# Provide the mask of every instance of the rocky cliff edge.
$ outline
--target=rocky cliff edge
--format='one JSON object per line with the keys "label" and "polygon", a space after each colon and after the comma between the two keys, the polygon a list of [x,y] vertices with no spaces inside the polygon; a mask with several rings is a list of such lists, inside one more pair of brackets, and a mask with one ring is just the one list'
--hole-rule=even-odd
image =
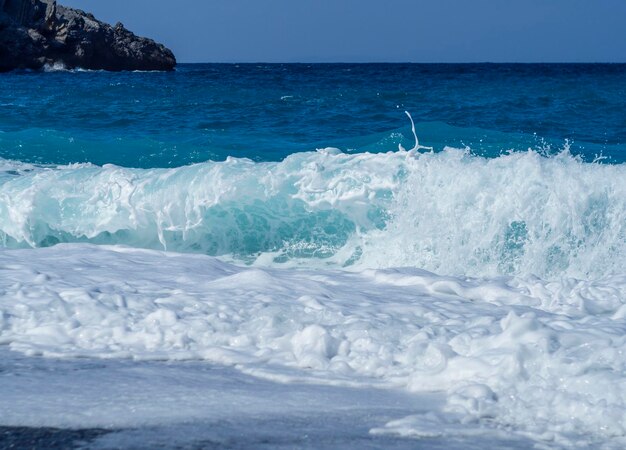
{"label": "rocky cliff edge", "polygon": [[16,69],[41,69],[47,67],[64,67],[68,69],[80,68],[98,70],[120,71],[125,70],[172,70],[177,63],[172,51],[150,39],[137,36],[125,28],[121,23],[111,26],[98,20],[93,15],[83,11],[58,5],[55,0],[0,0],[0,72]]}

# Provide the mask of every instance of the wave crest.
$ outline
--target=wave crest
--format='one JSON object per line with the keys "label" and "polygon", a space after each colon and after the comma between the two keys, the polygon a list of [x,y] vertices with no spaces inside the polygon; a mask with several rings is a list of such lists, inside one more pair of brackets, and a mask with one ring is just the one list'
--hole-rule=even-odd
{"label": "wave crest", "polygon": [[542,277],[564,276],[591,277],[622,271],[626,252],[626,166],[585,163],[565,152],[549,159],[535,152],[513,153],[490,159],[471,155],[468,150],[448,148],[439,153],[398,152],[346,154],[334,149],[294,154],[279,162],[256,163],[250,160],[230,158],[223,162],[209,162],[172,169],[132,169],[109,165],[29,166],[4,160],[0,166],[0,238],[6,247],[47,246],[60,242],[86,242],[116,244],[218,255],[249,263],[266,264],[376,267],[413,266],[441,273],[486,276],[508,274],[535,274]]}

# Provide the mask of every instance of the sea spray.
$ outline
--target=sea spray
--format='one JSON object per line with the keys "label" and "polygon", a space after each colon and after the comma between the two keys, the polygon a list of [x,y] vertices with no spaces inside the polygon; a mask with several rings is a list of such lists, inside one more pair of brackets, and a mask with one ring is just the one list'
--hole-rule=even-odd
{"label": "sea spray", "polygon": [[110,165],[102,167],[88,165],[22,168],[3,161],[4,173],[0,187],[0,235],[6,247],[45,246],[61,242],[89,242],[127,245],[228,256],[248,263],[260,259],[278,264],[303,262],[337,267],[352,263],[362,267],[412,266],[443,273],[476,275],[521,274],[583,276],[605,275],[623,267],[626,250],[626,167],[584,163],[565,152],[549,159],[531,151],[489,159],[473,156],[467,151],[449,148],[442,153],[405,152],[348,155],[332,150],[295,154],[278,163],[255,163],[249,160],[231,158],[221,163],[210,162],[173,169],[129,169]]}
{"label": "sea spray", "polygon": [[588,278],[619,272],[626,264],[626,166],[583,162],[566,152],[547,158],[533,151],[512,153],[495,158],[476,157],[466,150],[448,148],[438,153],[407,151],[349,154],[332,149],[290,155],[284,161],[259,163],[245,159],[229,158],[223,162],[209,162],[172,169],[132,169],[110,165],[30,166],[3,160],[0,189],[0,236],[5,247],[41,247],[63,242],[86,242],[125,245],[215,255],[247,263],[372,268],[410,266],[445,274],[488,275],[534,274],[543,277],[574,276]]}

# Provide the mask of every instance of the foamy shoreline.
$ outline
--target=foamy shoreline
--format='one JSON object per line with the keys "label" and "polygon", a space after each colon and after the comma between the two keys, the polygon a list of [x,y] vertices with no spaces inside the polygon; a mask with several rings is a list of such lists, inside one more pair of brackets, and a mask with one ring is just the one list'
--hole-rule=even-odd
{"label": "foamy shoreline", "polygon": [[73,244],[44,249],[0,251],[0,308],[0,341],[12,350],[28,355],[144,360],[199,360],[236,367],[239,372],[275,383],[303,383],[363,389],[403,389],[413,393],[445,392],[445,406],[428,414],[415,412],[372,427],[373,432],[431,438],[433,424],[439,424],[447,436],[463,436],[485,427],[493,433],[506,429],[543,441],[547,439],[560,445],[621,442],[626,433],[623,391],[625,359],[626,275],[591,281],[564,279],[560,284],[532,278],[465,279],[441,276],[415,269],[347,271],[243,268],[201,255],[187,255],[126,248]]}

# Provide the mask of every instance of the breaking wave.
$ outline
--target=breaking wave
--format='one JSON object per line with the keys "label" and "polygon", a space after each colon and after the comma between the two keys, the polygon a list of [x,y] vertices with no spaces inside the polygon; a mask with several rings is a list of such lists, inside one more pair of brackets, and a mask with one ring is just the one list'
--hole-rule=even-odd
{"label": "breaking wave", "polygon": [[48,246],[63,242],[85,242],[202,253],[251,264],[375,268],[410,266],[447,274],[478,276],[533,274],[542,277],[568,276],[589,278],[620,272],[626,265],[626,166],[583,162],[566,151],[550,158],[533,151],[512,153],[493,158],[476,157],[467,149],[446,148],[437,154],[400,150],[395,152],[347,154],[331,149],[292,154],[280,162],[258,162],[236,158],[169,169],[134,169],[110,165],[40,166],[0,159],[0,245],[11,248]]}

